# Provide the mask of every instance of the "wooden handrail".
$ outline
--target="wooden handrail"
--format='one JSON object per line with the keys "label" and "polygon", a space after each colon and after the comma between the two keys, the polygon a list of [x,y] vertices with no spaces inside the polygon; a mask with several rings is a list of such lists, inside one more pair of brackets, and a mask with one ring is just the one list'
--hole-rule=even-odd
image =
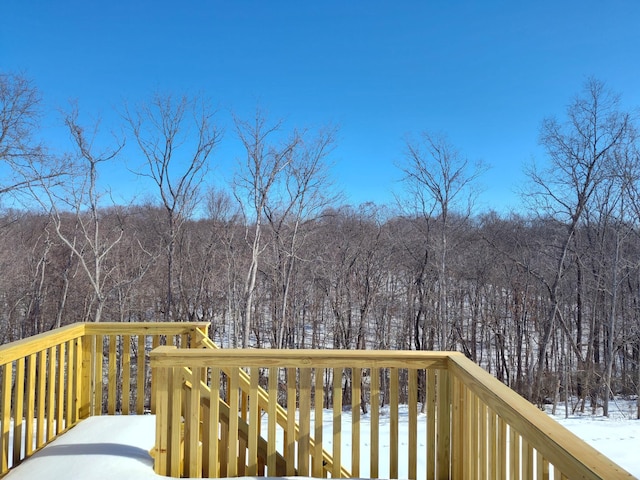
{"label": "wooden handrail", "polygon": [[460,353],[450,353],[448,357],[448,369],[492,410],[512,427],[546,459],[558,467],[567,478],[600,479],[634,478],[633,476],[548,416],[480,367]]}
{"label": "wooden handrail", "polygon": [[19,359],[61,344],[70,340],[81,337],[85,334],[85,323],[70,325],[39,334],[20,340],[6,344],[0,346],[0,366]]}
{"label": "wooden handrail", "polygon": [[[107,322],[73,324],[0,346],[0,477],[88,415],[100,415],[104,411],[115,414],[118,403],[122,413],[144,413],[150,393],[145,391],[148,378],[146,371],[148,367],[145,351],[160,344],[160,337],[165,336],[171,343],[177,338],[182,346],[195,346],[200,335],[206,335],[209,324],[201,322],[167,323],[128,323]],[[130,410],[131,384],[136,385],[136,407]],[[137,347],[138,360],[132,364],[132,352]],[[13,441],[8,445],[12,433]],[[137,344],[132,340],[137,336]],[[103,404],[103,394],[107,401]],[[10,457],[10,446],[13,451]]]}
{"label": "wooden handrail", "polygon": [[[154,389],[174,373],[187,400],[184,411],[175,411],[180,402],[172,404],[163,390],[166,402],[156,415],[166,416],[171,405],[175,419],[191,418],[196,404],[216,414],[223,427],[235,432],[240,450],[257,452],[263,462],[266,457],[277,458],[272,471],[291,475],[291,463],[321,457],[320,470],[305,465],[293,473],[347,477],[351,474],[342,464],[339,423],[334,432],[334,448],[331,455],[312,437],[308,422],[312,387],[322,400],[325,388],[338,409],[344,388],[350,388],[352,412],[360,405],[362,374],[369,373],[372,411],[372,434],[378,435],[378,396],[383,388],[390,389],[390,433],[391,477],[397,474],[398,456],[409,453],[398,448],[398,374],[408,383],[407,399],[411,423],[415,424],[419,388],[425,389],[428,448],[426,452],[427,478],[495,478],[508,476],[601,479],[633,478],[630,474],[579,439],[458,352],[290,350],[219,350],[207,336],[208,323],[112,323],[74,324],[0,347],[0,476],[90,414],[115,411],[117,398],[130,398],[129,384],[138,384],[135,411],[142,413],[147,369],[145,350],[154,347],[150,356],[156,370],[166,372],[153,378]],[[273,446],[257,436],[260,411],[266,413],[285,434],[288,453],[276,453]],[[203,379],[207,369],[225,373],[231,381],[231,397],[228,401],[213,394],[206,382],[199,381],[200,388],[193,390],[194,377]],[[290,407],[299,402],[303,429],[285,408],[275,402],[277,387],[270,379],[286,372],[289,381],[286,394]],[[270,390],[257,386],[258,368],[269,368]],[[422,454],[413,452],[408,457],[408,478],[421,474],[414,464]],[[193,436],[203,426],[188,424],[190,442],[187,455],[198,448]],[[411,450],[417,448],[414,424],[407,440]],[[161,337],[186,349],[160,347]],[[317,373],[326,371],[333,384],[323,384]],[[377,382],[383,372],[390,383],[384,388]],[[361,454],[354,444],[351,458],[358,463]],[[340,381],[346,368],[354,382]],[[13,454],[9,458],[9,433],[13,433]],[[371,437],[371,448],[378,452],[379,440]],[[298,457],[296,461],[291,442],[297,443]],[[357,466],[352,466],[353,475],[360,475]],[[241,405],[239,414],[233,414],[236,404]],[[253,369],[253,377],[240,367]],[[359,415],[353,413],[353,421],[358,423]],[[234,447],[239,458],[246,456]],[[335,418],[340,419],[342,413],[334,412]],[[371,472],[378,472],[372,461]],[[351,440],[358,443],[359,433]],[[421,388],[415,383],[422,378]]]}
{"label": "wooden handrail", "polygon": [[[392,390],[390,415],[391,465],[390,477],[398,476],[398,400],[392,396],[397,394],[398,371],[406,371],[409,382],[417,382],[416,370],[421,371],[429,386],[427,410],[430,416],[427,441],[438,449],[428,451],[428,478],[495,478],[505,477],[526,478],[539,477],[601,479],[633,478],[629,473],[585,443],[461,354],[453,352],[290,350],[219,350],[206,348],[185,351],[159,347],[151,353],[153,368],[165,369],[188,368],[202,372],[207,368],[215,368],[235,376],[235,388],[239,388],[239,377],[245,378],[242,390],[249,389],[249,396],[257,395],[260,409],[269,410],[270,396],[266,390],[258,393],[257,384],[241,368],[269,368],[275,372],[279,369],[298,369],[302,372],[311,369],[351,369],[354,376],[356,369],[389,370]],[[343,384],[340,380],[342,373],[333,373],[334,418],[341,419],[335,408],[340,409]],[[417,386],[409,385],[409,409],[416,409]],[[340,450],[335,450],[336,441],[340,442],[340,427],[334,431],[334,461],[340,464]],[[410,455],[408,476],[413,479],[417,475],[415,455]],[[309,394],[303,392],[311,386],[308,376],[298,398],[309,401]],[[287,433],[286,409],[277,421]],[[409,445],[416,446],[415,431],[410,430]],[[434,370],[441,372],[435,382],[430,372]],[[296,439],[300,442],[300,427],[296,426]],[[338,476],[347,476],[349,472],[342,468]],[[306,404],[300,415],[310,410]],[[359,454],[354,449],[353,458],[357,459]],[[360,392],[351,385],[352,392]],[[289,382],[289,388],[298,388]],[[314,450],[305,448],[306,454]]]}
{"label": "wooden handrail", "polygon": [[[265,389],[259,387],[256,389],[258,398],[258,405],[264,412],[268,412],[271,404],[268,393]],[[288,424],[288,413],[282,406],[276,403],[275,407],[276,423],[283,428],[287,428]],[[239,370],[239,387],[247,396],[251,391],[251,383],[250,376],[243,370]],[[196,334],[202,347],[209,350],[220,351],[222,350],[204,334],[199,331]],[[321,463],[326,471],[332,471],[334,466],[334,459],[330,453],[322,448],[322,458]],[[312,458],[315,456],[316,446],[316,442],[314,438],[310,438],[309,442]],[[297,442],[300,436],[300,429],[298,423],[294,423],[294,438]],[[340,466],[341,476],[346,479],[351,476],[349,471],[344,466]],[[223,372],[228,375],[231,373],[229,368],[222,367]],[[221,351],[227,352],[233,350],[225,349]],[[246,349],[237,351],[247,353]]]}

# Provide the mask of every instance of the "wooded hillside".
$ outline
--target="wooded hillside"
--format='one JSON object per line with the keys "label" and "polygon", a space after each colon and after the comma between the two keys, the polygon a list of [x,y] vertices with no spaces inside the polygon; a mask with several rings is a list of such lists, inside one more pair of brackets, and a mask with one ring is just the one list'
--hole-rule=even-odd
{"label": "wooded hillside", "polygon": [[206,170],[216,162],[215,148],[223,139],[211,113],[200,99],[156,97],[124,116],[129,139],[147,167],[136,174],[152,180],[154,201],[117,204],[98,180],[100,172],[119,159],[124,143],[121,139],[102,149],[93,145],[93,127],[82,126],[75,108],[64,117],[71,141],[70,155],[56,157],[37,139],[38,97],[36,88],[21,76],[0,76],[0,159],[2,163],[0,229],[0,341],[4,343],[70,323],[82,321],[210,321],[212,338],[223,347],[460,350],[527,398],[538,402],[563,400],[565,394],[599,403],[610,394],[637,395],[640,389],[640,164],[634,118],[623,110],[617,97],[596,80],[590,80],[560,120],[544,119],[539,136],[547,152],[547,166],[529,171],[530,185],[523,186],[527,206],[516,213],[477,212],[471,201],[485,166],[471,163],[444,136],[426,133],[408,142],[401,169],[406,181],[395,205],[344,205],[331,186],[328,167],[337,130],[288,130],[259,111],[252,120],[237,119],[229,132],[241,141],[240,161],[233,182],[227,186],[207,185]]}

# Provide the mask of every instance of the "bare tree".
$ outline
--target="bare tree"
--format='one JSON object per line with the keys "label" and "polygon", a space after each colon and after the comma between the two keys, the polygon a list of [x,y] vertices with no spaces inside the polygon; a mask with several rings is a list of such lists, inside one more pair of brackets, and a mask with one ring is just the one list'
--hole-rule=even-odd
{"label": "bare tree", "polygon": [[540,401],[545,358],[560,311],[560,286],[569,262],[570,248],[585,211],[597,190],[604,187],[612,179],[615,154],[628,140],[631,126],[629,114],[620,110],[619,97],[606,88],[603,82],[590,78],[585,84],[582,94],[568,106],[566,122],[560,122],[554,118],[545,119],[541,128],[540,140],[547,153],[549,165],[543,172],[533,169],[528,173],[533,187],[528,197],[537,202],[536,207],[547,215],[557,219],[564,225],[564,232],[557,242],[555,253],[555,269],[550,277],[541,276],[547,290],[549,302],[548,312],[543,323],[538,349],[533,397],[536,401]]}
{"label": "bare tree", "polygon": [[77,108],[74,106],[64,119],[76,151],[71,172],[65,179],[64,186],[42,178],[38,185],[31,184],[30,189],[34,197],[50,214],[57,236],[77,258],[91,286],[94,298],[93,322],[100,322],[107,297],[107,290],[105,286],[110,274],[110,268],[106,267],[108,257],[123,237],[124,229],[120,221],[107,227],[103,223],[103,214],[100,203],[105,193],[98,190],[97,182],[99,165],[116,159],[124,144],[117,141],[115,147],[95,154],[94,142],[98,133],[98,123],[88,132],[79,124]]}
{"label": "bare tree", "polygon": [[[419,141],[407,141],[406,163],[401,166],[404,173],[408,193],[413,203],[412,208],[427,224],[427,232],[430,232],[432,222],[438,219],[439,235],[439,244],[437,249],[438,291],[439,348],[444,350],[452,347],[451,338],[451,321],[448,310],[448,288],[447,257],[449,249],[449,232],[451,213],[469,215],[474,197],[474,183],[486,168],[481,162],[472,163],[458,151],[444,135],[423,132]],[[429,256],[427,251],[425,259]]]}
{"label": "bare tree", "polygon": [[315,136],[310,138],[309,132],[303,132],[290,160],[283,170],[276,194],[265,204],[264,211],[272,234],[274,255],[273,268],[276,297],[278,304],[274,310],[273,329],[274,334],[273,343],[274,348],[284,348],[286,332],[294,327],[288,307],[294,269],[298,261],[302,260],[301,250],[307,233],[302,229],[319,216],[321,211],[334,202],[337,197],[331,190],[331,183],[328,176],[326,159],[332,150],[335,140],[335,129],[330,128],[321,131]]}
{"label": "bare tree", "polygon": [[292,162],[294,150],[301,141],[300,134],[296,131],[280,139],[282,121],[270,124],[264,114],[258,109],[253,120],[247,121],[235,118],[236,132],[246,152],[246,158],[234,180],[234,193],[244,211],[247,228],[245,238],[250,249],[250,261],[244,284],[242,347],[246,348],[249,344],[254,296],[260,257],[266,247],[263,243],[263,229],[265,210],[268,206],[274,189],[286,168]]}
{"label": "bare tree", "polygon": [[163,96],[156,94],[149,102],[138,106],[134,111],[126,111],[125,116],[146,163],[146,170],[138,173],[143,177],[148,178],[156,185],[166,216],[166,231],[163,239],[167,262],[166,277],[166,297],[164,303],[164,320],[173,320],[174,298],[174,264],[177,239],[185,220],[189,218],[199,199],[200,189],[208,170],[210,154],[221,139],[221,132],[213,122],[214,112],[207,101],[201,98],[189,98],[185,96],[176,99],[170,95]]}

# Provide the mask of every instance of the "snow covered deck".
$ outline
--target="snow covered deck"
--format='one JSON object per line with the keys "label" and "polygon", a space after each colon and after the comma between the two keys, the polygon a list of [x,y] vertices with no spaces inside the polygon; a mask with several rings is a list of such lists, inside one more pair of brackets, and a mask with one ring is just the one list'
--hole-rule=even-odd
{"label": "snow covered deck", "polygon": [[[148,451],[153,447],[155,431],[155,415],[137,416],[107,416],[91,417],[83,421],[7,474],[5,480],[36,480],[40,479],[61,480],[79,479],[88,480],[116,479],[123,480],[154,480],[168,478],[153,473],[153,460]],[[640,421],[620,418],[609,419],[589,416],[579,417],[574,416],[567,419],[559,418],[560,422],[574,433],[627,469],[632,474],[640,478],[640,459],[637,454],[640,444]]]}
{"label": "snow covered deck", "polygon": [[155,474],[153,470],[153,460],[148,452],[154,446],[155,430],[155,415],[134,415],[132,416],[101,416],[89,417],[58,438],[8,473],[4,478],[8,480],[35,480],[39,479],[58,480],[80,479],[85,480],[117,479],[122,480],[141,480],[167,478]]}

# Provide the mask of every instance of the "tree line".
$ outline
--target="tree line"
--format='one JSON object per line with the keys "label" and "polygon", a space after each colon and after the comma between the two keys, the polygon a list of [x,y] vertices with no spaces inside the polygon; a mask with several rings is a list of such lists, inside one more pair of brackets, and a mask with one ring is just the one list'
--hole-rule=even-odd
{"label": "tree line", "polygon": [[[35,85],[21,75],[1,74],[0,79],[0,201],[0,342],[4,343],[79,321],[211,321],[211,337],[224,347],[459,350],[527,398],[539,403],[566,401],[573,409],[602,406],[607,415],[607,399],[614,395],[637,395],[640,391],[640,166],[635,118],[603,82],[590,78],[560,118],[543,119],[539,135],[547,156],[544,168],[533,166],[528,172],[524,206],[516,213],[479,212],[473,206],[474,193],[486,166],[471,162],[443,135],[426,132],[408,140],[400,168],[404,176],[403,189],[394,205],[345,205],[332,187],[329,166],[337,135],[336,128],[290,129],[258,109],[252,119],[234,117],[231,133],[239,142],[238,163],[233,180],[226,186],[207,185],[207,174],[223,136],[211,107],[204,99],[155,95],[145,103],[125,108],[121,116],[127,137],[98,143],[99,124],[83,125],[77,106],[71,106],[62,117],[70,139],[69,154],[54,154],[37,136],[42,103]],[[153,184],[153,200],[123,204],[114,202],[99,180],[101,172],[120,159],[124,148],[133,148],[145,167],[134,173]]]}

